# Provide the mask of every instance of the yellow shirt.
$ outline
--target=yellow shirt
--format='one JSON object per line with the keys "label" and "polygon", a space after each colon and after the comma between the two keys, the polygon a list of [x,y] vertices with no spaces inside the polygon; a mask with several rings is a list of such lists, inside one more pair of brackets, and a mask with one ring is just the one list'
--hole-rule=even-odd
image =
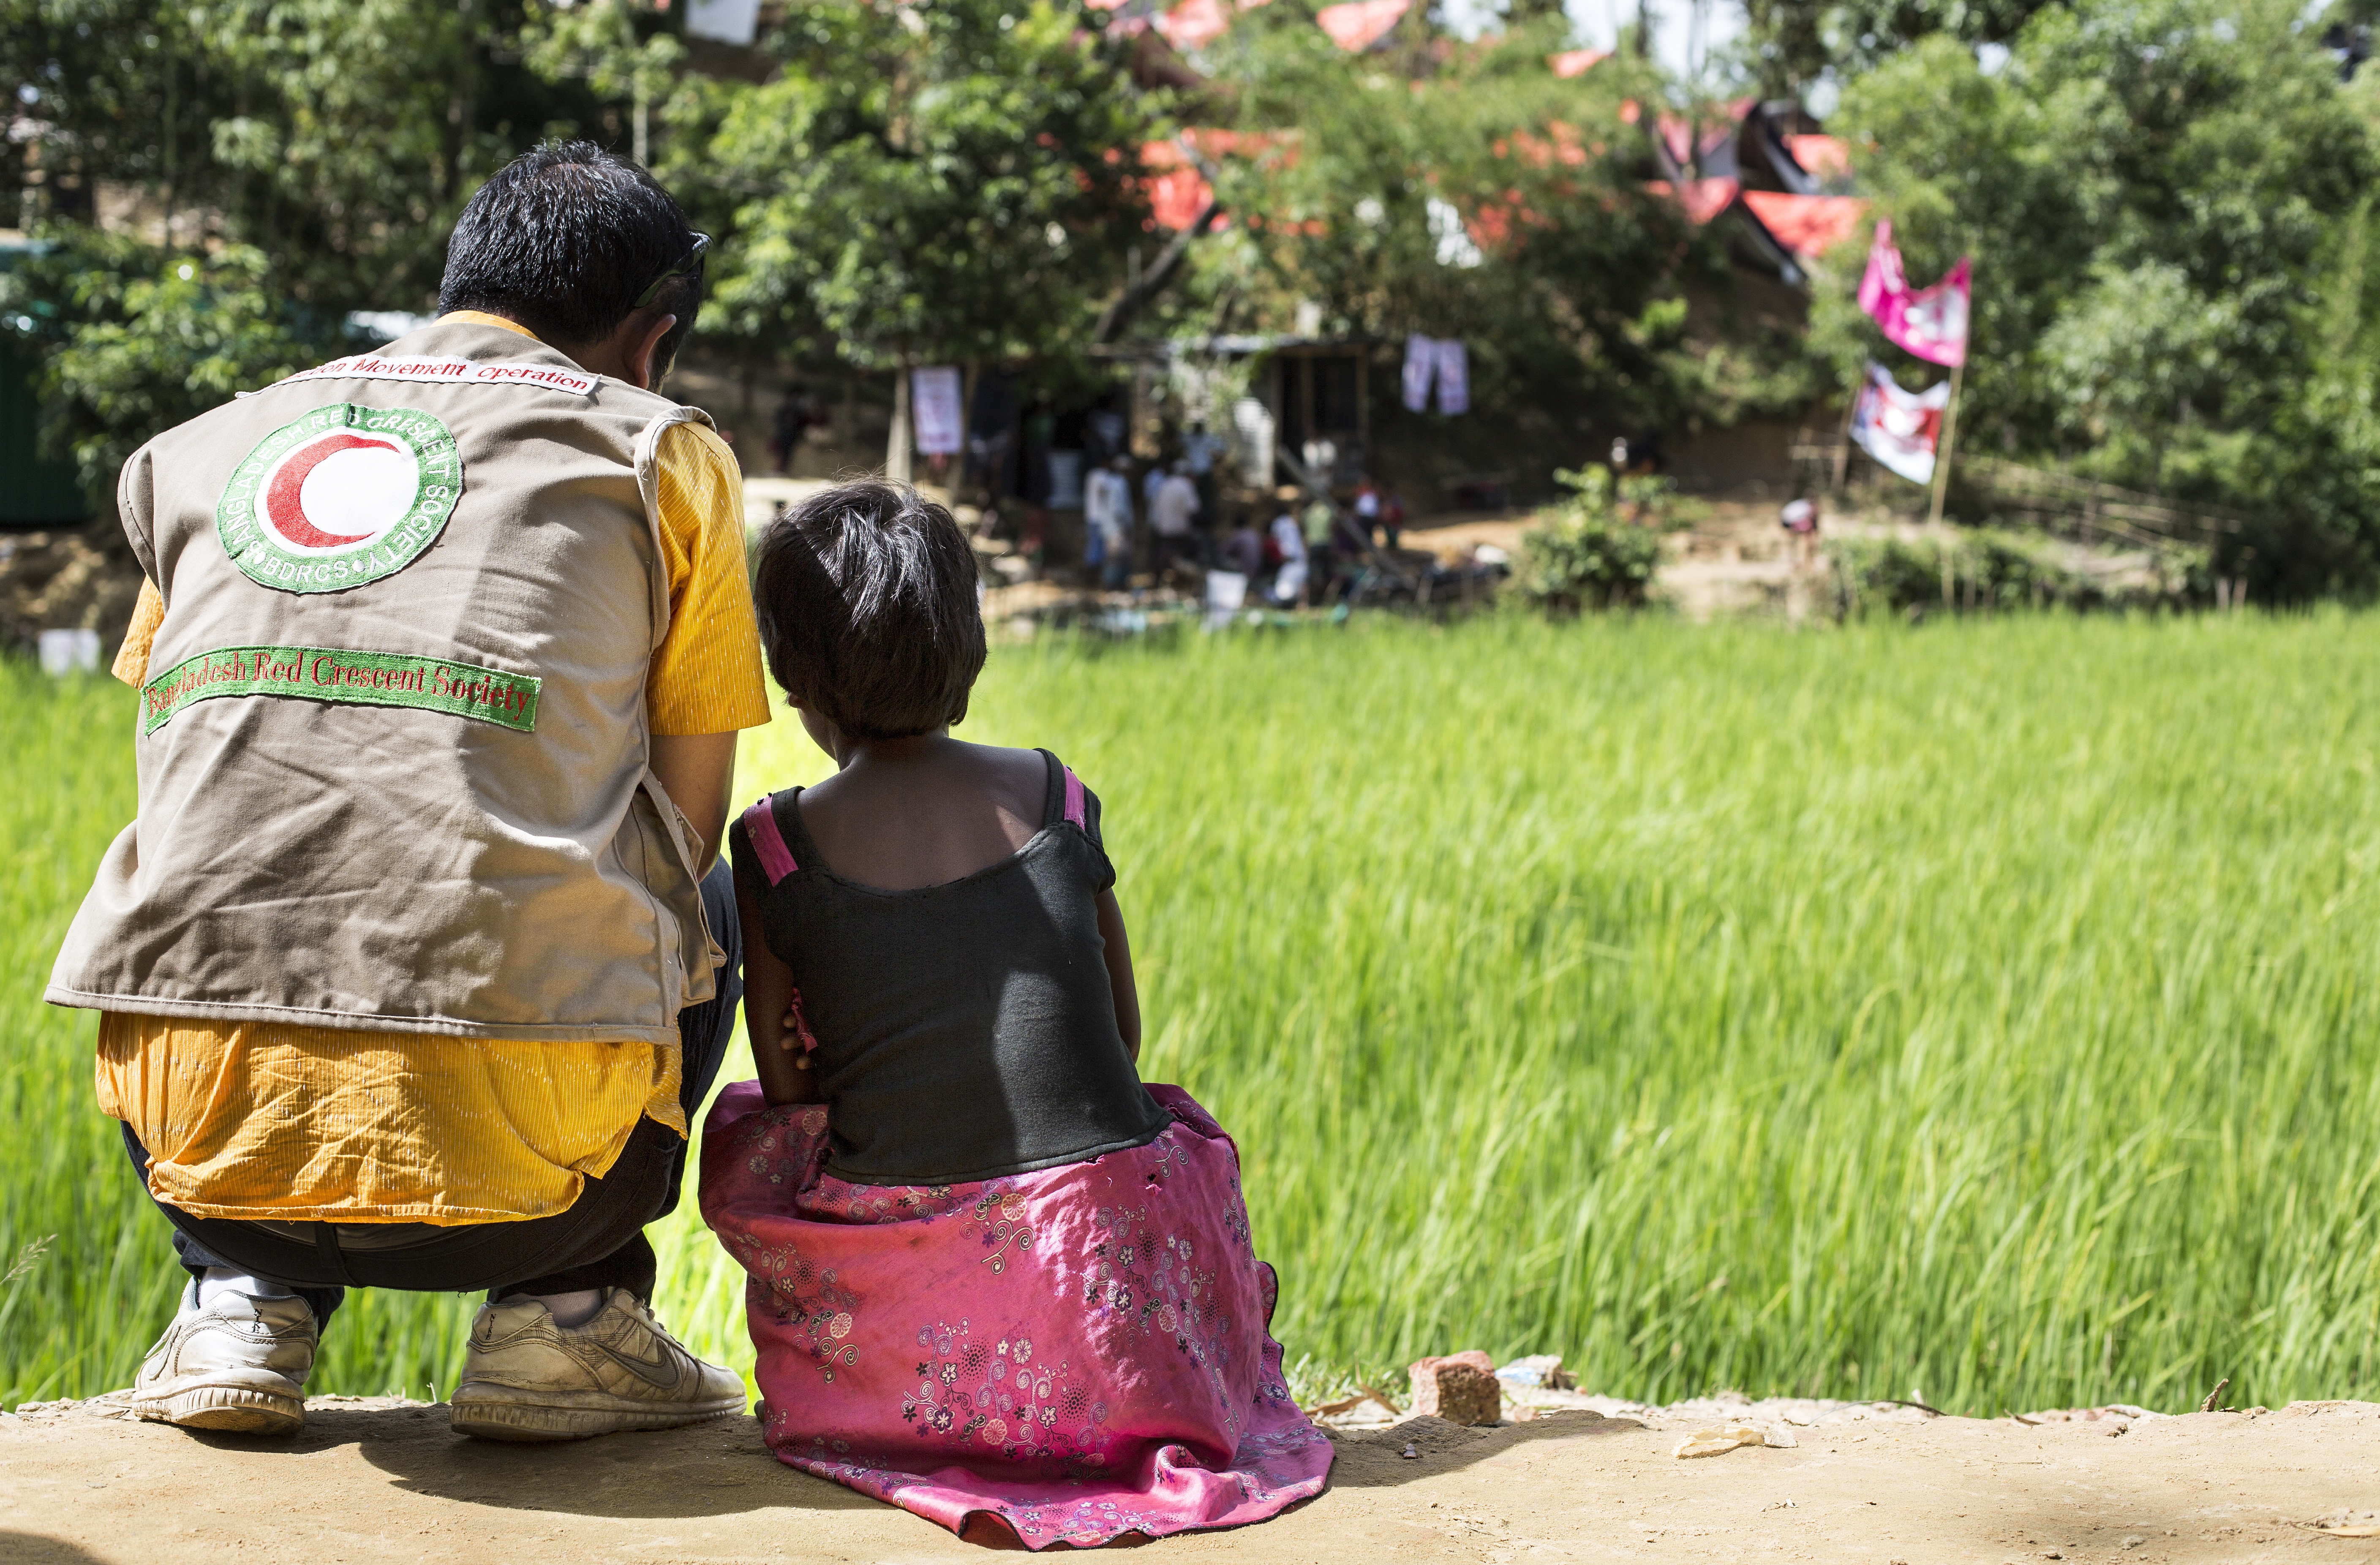
{"label": "yellow shirt", "polygon": [[[641,1114],[685,1133],[677,1050],[634,1043],[473,1040],[273,1024],[194,1025],[181,1018],[103,1013],[95,1076],[102,1109],[129,1124],[152,1157],[149,1188],[160,1199],[199,1216],[286,1220],[478,1222],[540,1217],[567,1209],[585,1183],[609,1171]],[[746,569],[739,473],[732,452],[711,430],[690,422],[664,431],[658,447],[660,532],[673,612],[668,632],[651,662],[646,695],[651,732],[665,735],[722,733],[766,725],[770,714]],[[164,606],[152,585],[145,585],[114,673],[130,685],[143,684]],[[523,330],[503,318],[462,311],[444,319]]]}

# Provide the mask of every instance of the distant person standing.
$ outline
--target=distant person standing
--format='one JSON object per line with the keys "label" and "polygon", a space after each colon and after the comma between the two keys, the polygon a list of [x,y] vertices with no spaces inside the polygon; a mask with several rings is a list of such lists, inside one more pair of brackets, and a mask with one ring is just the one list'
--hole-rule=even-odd
{"label": "distant person standing", "polygon": [[1101,585],[1111,590],[1123,588],[1131,564],[1131,532],[1134,519],[1131,487],[1127,475],[1130,458],[1119,456],[1111,464],[1093,469],[1085,481],[1085,507],[1087,536],[1086,564],[1096,571]]}
{"label": "distant person standing", "polygon": [[1380,511],[1380,526],[1387,550],[1393,552],[1401,548],[1401,539],[1407,515],[1406,506],[1400,491],[1390,491],[1382,497]]}
{"label": "distant person standing", "polygon": [[1261,574],[1265,562],[1264,540],[1249,515],[1243,513],[1220,547],[1221,568],[1253,578]]}
{"label": "distant person standing", "polygon": [[1228,449],[1228,441],[1223,437],[1209,432],[1202,419],[1194,423],[1183,441],[1184,455],[1189,474],[1195,480],[1211,476],[1217,459]]}
{"label": "distant person standing", "polygon": [[1202,507],[1196,486],[1189,475],[1187,459],[1178,459],[1172,466],[1172,471],[1158,487],[1150,505],[1151,528],[1155,536],[1156,569],[1161,574],[1170,566],[1194,558],[1196,550],[1193,525]]}
{"label": "distant person standing", "polygon": [[1368,545],[1372,540],[1375,528],[1379,522],[1382,509],[1382,493],[1367,474],[1359,480],[1353,505],[1355,527]]}
{"label": "distant person standing", "polygon": [[782,477],[788,471],[795,451],[811,421],[809,403],[800,385],[796,383],[787,387],[773,414],[769,447],[776,473]]}
{"label": "distant person standing", "polygon": [[1327,591],[1333,575],[1336,552],[1335,539],[1339,519],[1338,510],[1326,493],[1317,493],[1303,514],[1302,524],[1311,590],[1318,600]]}
{"label": "distant person standing", "polygon": [[1285,488],[1281,491],[1285,504],[1269,528],[1270,552],[1278,558],[1279,568],[1271,587],[1271,595],[1277,605],[1294,606],[1302,598],[1308,579],[1309,566],[1305,533],[1292,509],[1298,491],[1293,488]]}
{"label": "distant person standing", "polygon": [[1815,562],[1819,528],[1819,516],[1815,501],[1804,491],[1799,492],[1780,509],[1780,525],[1788,533],[1794,563],[1798,567],[1806,568]]}
{"label": "distant person standing", "polygon": [[1184,459],[1188,464],[1188,472],[1199,494],[1203,515],[1213,517],[1218,512],[1218,496],[1215,476],[1216,464],[1229,449],[1229,442],[1221,436],[1210,433],[1203,420],[1195,420],[1183,441]]}

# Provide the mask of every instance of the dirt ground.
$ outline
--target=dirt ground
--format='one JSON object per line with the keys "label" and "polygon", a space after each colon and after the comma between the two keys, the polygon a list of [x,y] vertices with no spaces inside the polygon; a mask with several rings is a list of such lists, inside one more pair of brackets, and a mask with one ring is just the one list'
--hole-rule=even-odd
{"label": "dirt ground", "polygon": [[[2251,1412],[2028,1425],[1878,1410],[1791,1431],[1798,1445],[1681,1461],[1671,1452],[1706,1418],[1654,1410],[1636,1419],[1566,1410],[1479,1430],[1427,1419],[1331,1435],[1339,1452],[1331,1490],[1301,1509],[1250,1530],[1171,1538],[1153,1546],[1167,1559],[1297,1561],[1818,1560],[1915,1565],[1996,1565],[2002,1561],[2371,1561],[2380,1543],[2315,1530],[2370,1524],[2380,1498],[2380,1405],[2326,1401]],[[385,1400],[319,1399],[295,1441],[200,1436],[76,1408],[0,1419],[0,1561],[238,1561],[242,1565],[402,1561],[917,1561],[967,1558],[982,1551],[906,1513],[778,1465],[763,1452],[753,1419],[546,1448],[486,1445],[451,1435],[444,1408]]]}

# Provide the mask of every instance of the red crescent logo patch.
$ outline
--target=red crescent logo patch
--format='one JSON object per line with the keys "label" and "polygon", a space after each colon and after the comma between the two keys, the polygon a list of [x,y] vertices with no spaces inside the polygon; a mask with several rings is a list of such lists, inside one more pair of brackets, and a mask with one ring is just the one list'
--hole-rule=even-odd
{"label": "red crescent logo patch", "polygon": [[[329,516],[310,516],[307,506],[308,480],[327,459],[353,451],[382,452],[411,464],[409,455],[387,440],[361,436],[342,431],[322,436],[301,446],[283,462],[267,487],[263,509],[268,525],[286,542],[307,549],[336,549],[366,540],[381,528],[373,527],[358,533],[335,532],[317,524],[317,520],[353,525]],[[335,488],[328,498],[338,497]],[[324,497],[317,495],[318,506]]]}

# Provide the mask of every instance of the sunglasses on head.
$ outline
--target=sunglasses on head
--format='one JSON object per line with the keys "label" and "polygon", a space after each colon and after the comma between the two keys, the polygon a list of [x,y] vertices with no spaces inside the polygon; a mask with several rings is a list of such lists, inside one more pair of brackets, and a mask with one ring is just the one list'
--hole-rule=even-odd
{"label": "sunglasses on head", "polygon": [[658,275],[633,301],[632,309],[642,309],[651,304],[662,288],[673,280],[683,277],[699,276],[703,271],[706,256],[711,241],[710,236],[697,231],[692,248],[674,265]]}

